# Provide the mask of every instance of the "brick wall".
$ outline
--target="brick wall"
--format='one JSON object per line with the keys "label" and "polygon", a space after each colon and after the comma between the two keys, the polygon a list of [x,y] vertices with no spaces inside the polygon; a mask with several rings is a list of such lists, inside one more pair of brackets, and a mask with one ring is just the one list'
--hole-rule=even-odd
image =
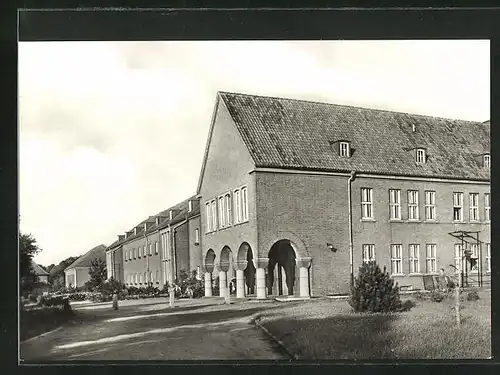
{"label": "brick wall", "polygon": [[[148,243],[152,244],[152,255],[149,257],[149,248],[146,257],[143,256],[142,249],[146,242],[145,238],[143,236],[123,245],[122,252],[122,256],[124,257],[123,268],[124,280],[127,286],[143,287],[145,286],[144,281],[144,274],[147,270],[149,264],[149,271],[153,273],[154,285],[160,287],[164,286],[162,285],[161,280],[157,280],[156,274],[161,277],[161,262],[160,258],[161,254],[161,246],[158,233],[156,232],[148,235]],[[141,249],[141,257],[132,258],[131,260],[125,259],[124,253],[135,249],[137,255],[139,246]],[[130,276],[138,273],[142,274],[143,282],[142,284],[137,283],[130,284]],[[155,254],[155,243],[158,242],[158,254]]]}
{"label": "brick wall", "polygon": [[175,238],[174,240],[176,252],[175,255],[176,268],[176,273],[175,278],[178,278],[181,270],[187,271],[188,275],[191,273],[189,256],[190,255],[189,248],[189,232],[188,223],[186,222],[175,229],[175,233],[174,234]]}
{"label": "brick wall", "polygon": [[[202,236],[200,215],[189,219],[188,222],[189,254],[189,270],[193,271],[202,265],[202,250],[201,238]],[[196,237],[196,228],[199,232],[199,243],[195,243]]]}

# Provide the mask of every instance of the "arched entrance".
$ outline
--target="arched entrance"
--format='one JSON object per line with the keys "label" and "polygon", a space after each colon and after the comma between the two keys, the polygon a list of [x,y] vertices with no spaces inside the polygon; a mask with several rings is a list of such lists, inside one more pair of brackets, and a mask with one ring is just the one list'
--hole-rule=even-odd
{"label": "arched entrance", "polygon": [[243,281],[244,285],[243,292],[240,292],[240,296],[244,298],[244,295],[254,295],[255,293],[256,269],[253,262],[253,252],[250,246],[247,242],[243,242],[240,246],[238,250],[237,259],[237,284],[238,282],[238,272],[241,271],[243,275]]}
{"label": "arched entrance", "polygon": [[215,257],[216,257],[215,253],[213,249],[209,249],[206,255],[204,260],[205,282],[205,297],[211,297],[212,295],[212,274],[214,270],[215,266]]}
{"label": "arched entrance", "polygon": [[234,274],[233,255],[231,250],[228,246],[224,246],[221,252],[219,266],[220,270],[219,275],[219,288],[221,297],[226,297],[227,293],[235,292],[235,287],[234,290],[230,290],[230,284],[234,278]]}
{"label": "arched entrance", "polygon": [[268,295],[294,295],[296,283],[296,253],[290,241],[285,239],[276,242],[272,245],[268,255],[269,260],[268,267]]}

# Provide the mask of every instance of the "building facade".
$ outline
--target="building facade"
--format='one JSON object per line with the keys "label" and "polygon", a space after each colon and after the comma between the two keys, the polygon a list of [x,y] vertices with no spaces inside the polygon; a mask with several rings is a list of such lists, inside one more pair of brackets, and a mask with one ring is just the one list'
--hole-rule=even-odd
{"label": "building facade", "polygon": [[102,245],[97,246],[90,250],[80,257],[74,262],[64,270],[65,276],[65,286],[74,288],[79,287],[83,287],[86,282],[90,280],[90,275],[89,273],[91,262],[97,259],[104,261],[106,260],[106,246],[101,244]]}
{"label": "building facade", "polygon": [[424,277],[437,275],[442,267],[451,276],[466,273],[468,283],[489,282],[491,262],[490,235],[490,124],[320,103],[228,93],[218,93],[198,186],[201,209],[202,255],[206,295],[211,295],[212,279],[219,277],[220,297],[228,292],[229,279],[235,281],[237,298],[252,294],[262,299],[269,295],[293,295],[304,296],[348,293],[350,281],[364,261],[374,260],[388,271],[401,286],[423,289]]}

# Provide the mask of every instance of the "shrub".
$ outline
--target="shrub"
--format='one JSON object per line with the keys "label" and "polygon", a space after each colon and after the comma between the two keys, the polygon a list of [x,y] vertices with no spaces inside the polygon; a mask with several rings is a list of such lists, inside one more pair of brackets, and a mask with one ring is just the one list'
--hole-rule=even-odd
{"label": "shrub", "polygon": [[430,300],[433,302],[440,302],[444,300],[448,295],[438,290],[433,290],[430,294]]}
{"label": "shrub", "polygon": [[471,290],[466,292],[466,300],[469,301],[476,301],[480,299],[478,292],[474,290]]}
{"label": "shrub", "polygon": [[393,279],[391,279],[384,266],[383,272],[375,262],[366,262],[359,268],[359,272],[351,288],[349,303],[355,312],[393,312],[402,310],[402,305],[399,293],[399,288],[397,283],[395,284]]}
{"label": "shrub", "polygon": [[38,298],[39,297],[35,294],[28,294],[28,300],[31,302],[36,303]]}

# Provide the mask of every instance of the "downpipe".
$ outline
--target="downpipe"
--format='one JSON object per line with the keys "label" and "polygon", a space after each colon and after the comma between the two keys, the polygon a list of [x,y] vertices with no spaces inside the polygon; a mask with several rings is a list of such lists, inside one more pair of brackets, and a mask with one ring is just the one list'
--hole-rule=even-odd
{"label": "downpipe", "polygon": [[351,170],[351,174],[348,180],[347,192],[348,194],[348,217],[349,239],[349,253],[350,275],[350,286],[352,287],[354,284],[354,276],[353,253],[353,240],[352,217],[352,208],[351,185],[354,180],[355,180],[355,176],[356,172]]}

